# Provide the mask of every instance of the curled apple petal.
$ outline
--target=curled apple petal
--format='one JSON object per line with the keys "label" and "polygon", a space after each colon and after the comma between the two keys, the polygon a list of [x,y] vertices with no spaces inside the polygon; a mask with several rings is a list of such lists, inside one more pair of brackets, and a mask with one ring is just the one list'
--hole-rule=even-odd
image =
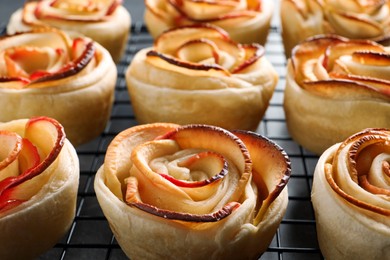
{"label": "curled apple petal", "polygon": [[[243,0],[233,1],[229,0],[221,1],[209,1],[179,0],[181,1],[173,0],[169,0],[166,2],[173,6],[176,12],[177,12],[184,17],[189,20],[199,22],[208,22],[216,20],[221,20],[228,19],[232,16],[244,16],[248,11],[252,11],[254,16],[261,11],[261,1],[249,1]],[[153,1],[147,1],[147,5],[150,9],[152,7],[156,8]]]}
{"label": "curled apple petal", "polygon": [[176,220],[194,222],[214,222],[219,221],[229,216],[233,211],[235,209],[241,205],[235,202],[231,202],[223,207],[223,208],[213,213],[200,215],[185,213],[178,214],[177,212],[173,212],[168,210],[162,210],[150,205],[142,203],[132,203],[131,205],[140,209],[144,211],[160,217],[167,218],[172,220]]}
{"label": "curled apple petal", "polygon": [[196,72],[209,71],[213,74],[218,75],[220,74],[225,75],[229,75],[229,72],[220,66],[213,64],[202,64],[185,61],[182,61],[178,59],[172,58],[166,55],[165,55],[152,50],[147,53],[148,61],[149,62],[156,66],[173,70],[186,70],[188,69]]}
{"label": "curled apple petal", "polygon": [[[287,183],[291,172],[289,158],[282,149],[271,141],[257,134],[246,131],[231,132],[215,126],[194,124],[190,125],[176,125],[164,123],[155,123],[133,127],[117,135],[108,148],[104,164],[99,170],[95,179],[95,189],[99,202],[117,237],[121,238],[128,226],[132,226],[130,237],[117,240],[129,257],[134,257],[134,246],[138,247],[135,235],[141,230],[151,238],[163,230],[173,235],[175,241],[184,241],[185,246],[192,256],[199,253],[199,242],[207,251],[218,252],[218,258],[225,258],[233,252],[238,253],[239,245],[235,242],[245,240],[245,254],[258,256],[263,249],[259,248],[258,240],[267,239],[266,245],[270,243],[287,205]],[[181,251],[176,243],[169,243],[164,246],[163,256]],[[158,241],[150,239],[141,243],[153,244],[159,248],[162,244]],[[218,241],[215,246],[210,240],[205,239],[203,234],[207,234]],[[161,254],[160,248],[157,253],[151,250],[151,254]]]}
{"label": "curled apple petal", "polygon": [[64,33],[55,29],[48,29],[40,28],[32,31],[4,37],[0,40],[2,47],[0,50],[0,56],[5,61],[0,63],[2,67],[0,69],[0,87],[5,88],[26,88],[43,87],[42,84],[34,84],[37,83],[51,81],[69,77],[79,73],[84,69],[86,74],[88,70],[93,64],[92,60],[95,58],[95,47],[94,43],[84,38],[71,39]]}
{"label": "curled apple petal", "polygon": [[[236,43],[230,39],[225,31],[217,27],[210,25],[193,25],[169,30],[156,39],[153,50],[148,52],[148,56],[153,58],[148,61],[157,65],[162,62],[155,58],[158,57],[169,64],[177,66],[177,69],[188,69],[196,71],[199,70],[219,70],[225,74],[238,73],[254,64],[264,55],[264,51],[261,45],[254,44],[248,45]],[[173,71],[175,67],[170,66]],[[163,64],[159,66],[167,66]]]}
{"label": "curled apple petal", "polygon": [[[191,155],[187,158],[184,158],[175,164],[179,167],[183,167],[188,168],[191,174],[191,180],[188,181],[175,178],[170,175],[163,173],[159,174],[176,185],[185,188],[183,187],[191,188],[204,186],[219,180],[224,177],[227,173],[227,163],[225,159],[217,153],[211,152],[199,152],[199,153]],[[207,177],[203,180],[202,177]]]}
{"label": "curled apple petal", "polygon": [[210,24],[220,27],[227,31],[234,40],[241,43],[258,43],[264,45],[267,37],[274,6],[272,1],[254,0],[228,0],[218,1],[196,0],[145,0],[145,21],[150,33],[156,38],[168,29],[191,25]]}
{"label": "curled apple petal", "polygon": [[358,15],[341,13],[333,12],[329,12],[327,18],[334,28],[336,33],[345,37],[353,38],[357,38],[356,35],[360,35],[361,38],[367,38],[369,39],[377,37],[383,34],[383,30],[380,23],[379,23],[373,19],[368,19],[364,17]]}
{"label": "curled apple petal", "polygon": [[194,20],[209,20],[226,14],[238,10],[245,10],[246,6],[246,1],[217,1],[219,2],[204,1],[182,0],[183,1],[170,0],[171,3],[176,9],[187,17],[189,17]]}
{"label": "curled apple petal", "polygon": [[71,0],[44,0],[40,1],[30,1],[25,4],[24,8],[23,19],[26,24],[35,24],[37,20],[53,19],[54,20],[79,21],[84,21],[97,22],[106,20],[115,10],[121,4],[122,0],[77,1]]}
{"label": "curled apple petal", "polygon": [[270,140],[256,133],[241,131],[234,131],[233,133],[239,137],[245,144],[251,156],[253,164],[253,171],[252,169],[253,180],[259,188],[257,211],[254,221],[255,225],[261,222],[266,212],[271,205],[273,201],[277,199],[280,194],[287,185],[291,174],[291,163],[289,158],[282,148]]}
{"label": "curled apple petal", "polygon": [[22,138],[16,134],[11,132],[5,131],[0,131],[0,147],[2,147],[0,154],[0,181],[8,177],[17,175],[19,166],[17,160],[22,148]]}
{"label": "curled apple petal", "polygon": [[[303,86],[307,86],[306,90],[314,94],[319,93],[316,88],[310,87],[316,85],[325,85],[332,86],[340,85],[332,91],[338,96],[339,91],[335,90],[340,88],[340,92],[345,90],[347,95],[353,95],[360,92],[364,93],[368,96],[375,96],[376,98],[389,99],[389,92],[385,90],[389,88],[389,66],[385,66],[390,63],[390,54],[386,48],[380,45],[370,41],[350,40],[337,36],[318,36],[309,39],[294,49],[292,59],[292,64],[294,68],[295,79],[297,83]],[[356,82],[355,86],[348,89],[348,85],[355,84],[352,82]],[[372,92],[378,92],[373,95]],[[370,91],[365,90],[370,89]]]}
{"label": "curled apple petal", "polygon": [[[145,193],[145,188],[140,189],[139,191],[144,203],[151,204],[166,210],[181,212],[187,212],[196,215],[208,214],[210,209],[217,206],[212,203],[207,206],[200,206],[211,197],[215,197],[212,200],[219,205],[223,205],[230,201],[238,200],[242,196],[243,188],[250,179],[251,162],[243,143],[233,135],[227,131],[223,131],[216,127],[196,126],[182,127],[177,129],[157,138],[155,141],[145,143],[140,145],[133,150],[131,157],[133,163],[130,173],[152,184],[162,193],[158,194]],[[190,188],[183,184],[183,181],[190,181],[198,178],[198,173],[193,171],[189,168],[184,167],[186,163],[174,168],[167,165],[165,172],[171,177],[161,176],[160,172],[155,172],[153,167],[149,166],[157,157],[161,160],[169,161],[172,156],[176,160],[188,160],[188,157],[192,158],[198,156],[199,151],[212,151],[218,154],[220,159],[216,161],[218,169],[221,165],[221,158],[226,161],[226,169],[222,168],[216,179],[227,178],[226,183],[234,182],[238,182],[237,187],[227,190],[221,186],[220,182],[209,181],[209,176],[207,172],[203,171],[200,181],[206,182],[206,185],[201,185],[195,188]],[[179,204],[172,202],[183,199],[183,203]],[[225,145],[223,149],[218,147],[222,141]],[[216,160],[207,160],[213,165]],[[170,181],[173,179],[182,179],[179,181]],[[161,202],[160,196],[165,197]],[[196,135],[196,139],[190,137]],[[139,186],[143,183],[139,181]]]}

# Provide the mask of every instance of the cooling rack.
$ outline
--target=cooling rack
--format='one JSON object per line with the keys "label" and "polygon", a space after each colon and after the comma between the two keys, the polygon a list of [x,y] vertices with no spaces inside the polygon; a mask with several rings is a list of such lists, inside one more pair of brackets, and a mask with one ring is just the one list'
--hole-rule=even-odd
{"label": "cooling rack", "polygon": [[[80,179],[76,212],[76,216],[68,233],[51,249],[40,257],[39,260],[77,260],[87,259],[102,260],[121,260],[127,258],[117,243],[113,235],[97,201],[93,186],[95,174],[103,162],[106,149],[113,137],[123,130],[133,126],[137,125],[129,98],[124,77],[126,69],[136,52],[143,48],[151,46],[153,41],[142,22],[131,25],[131,37],[128,42],[125,54],[121,62],[117,64],[118,76],[115,93],[115,101],[110,119],[104,132],[97,138],[89,143],[76,148],[80,161]],[[310,199],[313,173],[318,157],[305,150],[291,139],[286,126],[283,108],[283,95],[286,72],[286,63],[281,39],[279,23],[274,20],[265,46],[267,59],[272,63],[279,75],[279,81],[266,113],[257,130],[261,134],[269,138],[281,146],[289,155],[292,165],[292,174],[288,184],[289,202],[287,211],[267,251],[261,256],[260,260],[312,260],[323,259],[318,246],[313,208]],[[0,30],[0,34],[4,34],[4,24]]]}

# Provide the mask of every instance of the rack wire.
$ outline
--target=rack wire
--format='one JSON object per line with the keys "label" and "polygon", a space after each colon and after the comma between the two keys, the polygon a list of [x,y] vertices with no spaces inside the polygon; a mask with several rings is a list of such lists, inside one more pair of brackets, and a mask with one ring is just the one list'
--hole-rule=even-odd
{"label": "rack wire", "polygon": [[[93,187],[94,177],[98,169],[102,165],[106,149],[113,137],[122,131],[137,124],[132,108],[126,86],[125,77],[125,71],[136,52],[143,48],[151,46],[153,41],[142,22],[133,24],[131,28],[131,36],[128,42],[124,58],[117,64],[118,76],[115,93],[115,101],[110,119],[104,132],[97,138],[89,143],[76,148],[80,161],[80,179],[77,204],[76,215],[70,230],[51,250],[40,256],[39,260],[51,259],[70,260],[74,259],[115,260],[128,259],[117,243],[102,212],[97,200]],[[279,23],[273,23],[265,46],[267,59],[272,63],[279,75],[279,81],[266,113],[257,131],[280,145],[288,154],[292,163],[292,174],[288,185],[289,201],[287,211],[267,251],[261,256],[260,260],[303,260],[307,259],[314,260],[323,258],[318,246],[313,208],[310,199],[313,173],[318,157],[305,150],[291,139],[286,126],[283,108],[283,96],[286,72],[286,62],[283,50]],[[4,26],[1,27],[0,34],[5,34]]]}

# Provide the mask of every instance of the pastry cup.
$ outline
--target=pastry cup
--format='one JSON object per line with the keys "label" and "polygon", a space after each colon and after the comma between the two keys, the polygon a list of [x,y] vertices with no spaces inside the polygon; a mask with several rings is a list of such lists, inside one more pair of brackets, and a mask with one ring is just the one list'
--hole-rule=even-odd
{"label": "pastry cup", "polygon": [[108,147],[104,163],[97,172],[94,185],[99,203],[119,244],[127,256],[133,259],[244,259],[257,259],[268,247],[284,215],[288,203],[287,184],[291,172],[289,158],[281,148],[269,140],[253,132],[242,131],[230,132],[214,126],[200,125],[190,125],[182,126],[165,123],[157,123],[132,127],[118,134]]}
{"label": "pastry cup", "polygon": [[128,38],[130,34],[131,17],[126,8],[121,5],[119,0],[106,1],[103,6],[99,1],[87,1],[90,3],[81,2],[77,5],[75,1],[63,0],[59,1],[47,0],[29,1],[21,8],[14,12],[11,16],[7,26],[7,34],[13,34],[19,32],[29,31],[36,26],[48,26],[57,28],[66,31],[74,31],[82,34],[96,41],[109,51],[114,61],[119,62],[125,50]]}
{"label": "pastry cup", "polygon": [[222,28],[229,33],[230,36],[234,41],[242,43],[258,43],[265,46],[274,9],[274,1],[264,0],[257,1],[243,0],[228,4],[216,2],[185,0],[180,5],[178,1],[158,0],[146,0],[144,18],[148,30],[155,39],[166,30],[183,26],[208,23]]}
{"label": "pastry cup", "polygon": [[139,123],[168,122],[180,124],[200,123],[219,126],[228,129],[235,129],[256,130],[268,106],[279,78],[273,67],[264,55],[264,48],[256,44],[246,45],[234,43],[223,30],[217,27],[209,25],[196,25],[172,29],[166,32],[155,40],[153,48],[146,48],[139,51],[134,57],[125,74],[129,94],[136,118]]}
{"label": "pastry cup", "polygon": [[33,31],[4,37],[0,41],[0,50],[2,57],[0,73],[0,103],[2,107],[0,114],[0,121],[5,122],[22,118],[28,118],[38,115],[43,115],[57,119],[65,128],[68,138],[75,146],[90,141],[102,133],[110,116],[114,98],[114,93],[117,76],[116,66],[107,50],[97,43],[92,41],[88,38],[76,36],[71,37],[61,31],[53,29],[37,29]]}
{"label": "pastry cup", "polygon": [[380,42],[388,44],[390,33],[388,15],[390,8],[390,3],[387,1],[378,1],[364,2],[351,0],[341,1],[323,1],[311,0],[307,1],[301,0],[282,0],[280,6],[280,12],[283,42],[286,56],[290,57],[292,49],[301,42],[310,37],[321,34],[334,34],[353,39],[366,39]]}
{"label": "pastry cup", "polygon": [[[388,62],[389,49],[370,41],[349,40],[336,36],[319,36],[309,39],[296,47],[287,67],[286,86],[284,96],[284,109],[288,131],[294,140],[308,150],[319,155],[330,146],[343,140],[352,134],[369,127],[390,127],[390,98],[388,90],[389,82],[386,78],[388,74],[389,66],[383,66],[383,62]],[[384,59],[376,59],[380,56]]]}
{"label": "pastry cup", "polygon": [[330,147],[322,154],[315,169],[312,192],[312,202],[314,207],[318,239],[321,251],[326,259],[388,259],[390,255],[390,204],[389,200],[390,192],[389,179],[390,145],[390,131],[386,129],[366,129],[361,132],[355,134],[345,140]]}
{"label": "pastry cup", "polygon": [[[2,145],[2,156],[6,155],[6,150],[14,141],[16,145],[24,138],[31,142],[23,141],[21,152],[16,154],[17,148],[8,154],[8,158],[1,161],[0,182],[0,259],[34,259],[55,245],[68,231],[73,221],[75,214],[79,175],[79,161],[75,150],[71,144],[65,137],[62,126],[55,120],[43,117],[38,118],[14,120],[6,123],[0,123],[0,141]],[[38,150],[30,149],[28,144],[38,149],[41,156],[38,165],[25,171],[18,171],[14,166],[19,163],[20,169],[27,168],[22,165],[32,163],[38,154]],[[10,178],[15,180],[9,182]],[[11,164],[9,159],[13,160]],[[24,179],[19,182],[20,178]]]}

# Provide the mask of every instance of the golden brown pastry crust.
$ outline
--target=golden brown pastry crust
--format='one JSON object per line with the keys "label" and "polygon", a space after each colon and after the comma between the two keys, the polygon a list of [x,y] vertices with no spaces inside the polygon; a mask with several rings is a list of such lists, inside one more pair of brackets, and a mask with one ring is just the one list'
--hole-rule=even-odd
{"label": "golden brown pastry crust", "polygon": [[390,158],[389,148],[390,134],[389,129],[367,129],[350,137],[343,142],[334,145],[325,151],[321,156],[316,167],[313,180],[312,199],[315,214],[318,239],[321,251],[326,259],[388,259],[390,255],[390,203],[389,199],[390,193],[389,181],[390,177],[390,170],[389,166]]}
{"label": "golden brown pastry crust", "polygon": [[[27,118],[38,115],[43,115],[57,119],[65,128],[68,138],[75,146],[88,142],[102,133],[110,116],[112,106],[117,75],[116,66],[108,52],[100,44],[93,43],[95,53],[85,68],[72,75],[55,77],[51,79],[38,81],[31,80],[29,84],[20,89],[13,88],[22,81],[16,80],[0,81],[0,103],[2,107],[0,114],[0,121],[4,122],[21,118]],[[28,45],[44,52],[51,52],[44,48],[60,48],[71,57],[69,48],[63,40],[68,38],[61,32],[49,30],[37,30],[37,31],[11,36],[0,41],[0,50],[3,55],[6,51],[19,46],[23,50],[23,46]],[[4,59],[1,62],[1,77],[5,79],[12,77]],[[54,68],[48,68],[49,72],[54,73],[65,69],[64,73],[68,73],[66,62]],[[36,62],[38,69],[41,61],[37,58]],[[74,42],[76,38],[71,38],[70,45]],[[83,38],[88,43],[91,39]]]}
{"label": "golden brown pastry crust", "polygon": [[[0,213],[0,259],[32,259],[38,256],[55,245],[68,231],[73,221],[75,214],[76,202],[79,178],[79,161],[75,150],[69,141],[66,140],[58,156],[53,163],[49,166],[38,176],[24,183],[20,184],[22,193],[31,183],[34,187],[38,184],[42,186],[32,198],[13,208]],[[27,119],[21,119],[5,123],[0,123],[0,131],[6,130],[16,133],[23,137]],[[39,181],[35,181],[39,177]]]}
{"label": "golden brown pastry crust", "polygon": [[[114,61],[119,62],[125,50],[128,38],[130,35],[131,17],[126,8],[120,5],[116,6],[115,11],[107,15],[103,13],[95,11],[89,11],[92,9],[87,9],[82,12],[78,10],[73,13],[71,10],[63,10],[66,8],[59,6],[58,7],[48,6],[52,0],[43,0],[44,4],[34,1],[26,3],[24,7],[15,11],[11,16],[7,28],[7,33],[12,34],[19,32],[29,31],[33,26],[48,26],[57,28],[66,31],[75,31],[84,35],[96,41],[109,51]],[[40,13],[40,16],[35,15],[38,9]],[[114,5],[117,0],[113,0],[111,5]],[[66,2],[66,0],[62,0],[61,2]]]}
{"label": "golden brown pastry crust", "polygon": [[[389,83],[388,79],[382,78],[389,74],[385,71],[387,67],[380,64],[387,61],[373,58],[375,56],[385,56],[389,53],[387,49],[373,42],[359,41],[351,41],[336,36],[328,37],[321,36],[308,40],[297,47],[292,57],[288,62],[286,84],[284,96],[284,106],[287,126],[292,138],[305,148],[317,154],[321,154],[324,150],[354,133],[368,127],[390,127],[390,98],[388,93]],[[372,49],[371,55],[360,54],[370,48]]]}
{"label": "golden brown pastry crust", "polygon": [[146,25],[151,35],[156,38],[162,33],[169,29],[188,25],[209,23],[222,28],[227,31],[234,41],[242,43],[258,43],[262,45],[266,43],[274,8],[274,1],[264,0],[242,0],[226,4],[217,2],[209,3],[206,1],[200,1],[186,0],[181,3],[179,1],[157,0],[145,0],[146,7],[144,17]]}
{"label": "golden brown pastry crust", "polygon": [[[256,259],[267,249],[284,214],[288,199],[286,186],[290,172],[289,161],[286,154],[273,143],[257,134],[242,131],[230,133],[220,128],[203,125],[180,126],[166,123],[157,123],[130,128],[117,135],[109,146],[106,155],[104,165],[98,170],[94,185],[98,200],[120,246],[130,259],[156,259],[160,258],[179,259],[236,259],[240,258]],[[262,201],[261,205],[256,203]]]}
{"label": "golden brown pastry crust", "polygon": [[309,37],[321,34],[335,34],[353,39],[368,39],[378,41],[387,41],[390,36],[390,26],[388,17],[390,13],[390,2],[386,1],[364,1],[346,0],[342,1],[334,0],[281,0],[280,12],[283,42],[286,56],[290,57],[292,48]]}
{"label": "golden brown pastry crust", "polygon": [[126,81],[135,115],[139,123],[170,122],[181,124],[200,123],[220,126],[227,129],[237,129],[256,130],[268,106],[279,78],[273,67],[263,54],[263,48],[259,45],[243,45],[232,42],[224,32],[216,27],[206,26],[194,26],[178,28],[165,33],[156,40],[153,48],[145,48],[138,52],[133,59],[126,72]]}

